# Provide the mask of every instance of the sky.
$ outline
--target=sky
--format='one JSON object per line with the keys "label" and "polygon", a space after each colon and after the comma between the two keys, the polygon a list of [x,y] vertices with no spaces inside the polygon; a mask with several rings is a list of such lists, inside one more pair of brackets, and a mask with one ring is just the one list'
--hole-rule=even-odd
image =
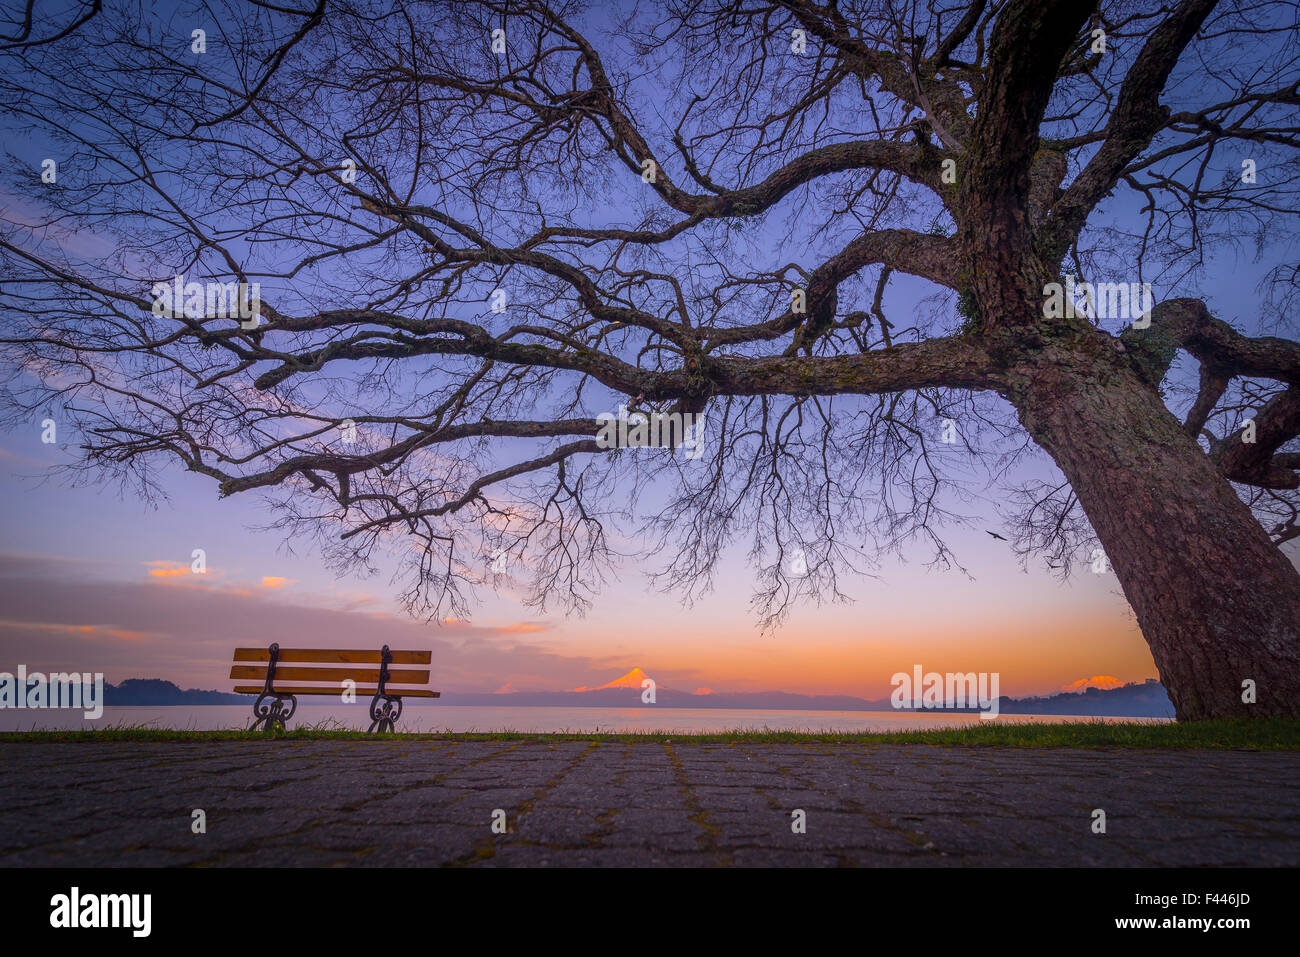
{"label": "sky", "polygon": [[[172,501],[151,506],[105,487],[70,487],[43,474],[64,451],[41,443],[39,426],[0,437],[0,490],[4,518],[0,541],[0,669],[103,671],[110,683],[129,677],[163,677],[184,687],[225,688],[231,650],[238,644],[432,647],[435,685],[444,691],[555,690],[602,684],[638,666],[664,686],[680,690],[749,691],[766,690],[885,697],[891,675],[920,663],[929,671],[999,671],[1003,695],[1039,694],[1097,676],[1136,682],[1157,674],[1114,575],[1081,572],[1064,585],[1043,570],[1023,571],[1007,545],[985,533],[998,519],[985,516],[948,536],[969,574],[926,570],[920,562],[883,561],[876,576],[844,582],[853,605],[799,606],[775,634],[762,635],[748,606],[753,580],[739,555],[729,556],[714,592],[688,608],[672,595],[650,590],[636,565],[622,567],[585,617],[536,616],[512,594],[483,594],[471,621],[418,622],[402,612],[388,577],[336,579],[310,546],[293,554],[279,531],[258,531],[268,518],[255,499],[218,499],[210,482],[179,472],[168,483]],[[205,550],[207,573],[192,573],[192,552]]]}
{"label": "sky", "polygon": [[[218,498],[211,480],[175,469],[166,476],[169,501],[149,504],[102,485],[72,487],[49,470],[72,454],[64,435],[54,445],[42,443],[40,421],[34,420],[0,435],[0,669],[102,671],[110,683],[133,677],[161,677],[185,687],[227,689],[231,650],[237,645],[432,648],[433,686],[443,691],[554,690],[601,685],[636,667],[676,690],[767,691],[888,697],[892,674],[920,665],[927,671],[998,672],[1001,694],[1021,696],[1146,680],[1158,674],[1114,574],[1081,570],[1063,583],[1037,561],[1024,569],[1008,544],[986,533],[1002,528],[994,492],[965,508],[971,520],[946,530],[945,539],[966,571],[929,569],[921,549],[883,558],[875,576],[841,580],[851,604],[799,605],[775,633],[763,634],[748,603],[756,584],[739,548],[725,557],[713,591],[688,608],[675,594],[651,591],[635,563],[620,565],[585,617],[534,613],[514,594],[481,592],[471,620],[420,621],[407,616],[396,601],[400,586],[383,571],[371,578],[334,577],[310,543],[284,540],[280,532],[258,530],[272,519],[257,497]],[[1202,286],[1217,314],[1251,329],[1255,285],[1270,264],[1227,248],[1209,263]],[[0,211],[9,222],[32,221],[25,197],[0,192]],[[39,143],[6,144],[37,170],[44,152]],[[206,573],[191,572],[193,550],[205,551]]]}

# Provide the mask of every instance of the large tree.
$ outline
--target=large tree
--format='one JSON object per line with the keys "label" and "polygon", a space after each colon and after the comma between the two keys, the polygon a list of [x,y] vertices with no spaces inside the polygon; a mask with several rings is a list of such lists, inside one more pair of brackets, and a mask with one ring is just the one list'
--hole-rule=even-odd
{"label": "large tree", "polygon": [[[838,576],[919,535],[950,561],[940,530],[973,473],[996,484],[1045,449],[1060,475],[1007,488],[1016,548],[1065,571],[1099,542],[1132,607],[1180,718],[1300,714],[1300,576],[1280,545],[1299,535],[1300,343],[1261,334],[1293,307],[1298,272],[1279,268],[1247,335],[1213,314],[1195,287],[1206,261],[1242,239],[1275,259],[1292,247],[1300,136],[1295,3],[1165,3],[734,0],[615,5],[230,0],[229,4],[60,6],[63,24],[19,13],[0,36],[2,111],[27,152],[12,158],[0,291],[10,416],[28,425],[48,415],[79,432],[80,467],[157,487],[169,460],[217,481],[221,494],[266,493],[290,534],[320,533],[333,561],[366,564],[377,545],[407,542],[414,611],[463,614],[474,585],[526,570],[534,602],[586,603],[610,556],[642,544],[659,556],[660,583],[693,595],[730,541],[750,535],[761,619],[777,622],[792,599],[837,593]],[[704,454],[604,448],[597,413],[632,410],[704,414]],[[158,310],[158,282],[260,283],[260,325],[197,306]],[[1145,318],[1054,296],[1052,283],[1150,283],[1157,301]]]}

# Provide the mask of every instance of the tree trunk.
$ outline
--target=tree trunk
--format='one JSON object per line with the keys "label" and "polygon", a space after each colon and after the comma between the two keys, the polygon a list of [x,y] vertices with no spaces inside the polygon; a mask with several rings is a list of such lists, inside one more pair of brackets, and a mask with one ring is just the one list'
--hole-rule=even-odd
{"label": "tree trunk", "polygon": [[[1085,365],[1077,353],[1049,348],[1011,378],[1007,393],[1034,439],[1050,453],[1069,480],[1093,526],[1136,617],[1180,720],[1249,716],[1300,716],[1300,576],[1204,453],[1183,431],[1157,395],[1123,364],[1098,356]],[[1256,704],[1243,701],[1247,681],[1254,683]]]}

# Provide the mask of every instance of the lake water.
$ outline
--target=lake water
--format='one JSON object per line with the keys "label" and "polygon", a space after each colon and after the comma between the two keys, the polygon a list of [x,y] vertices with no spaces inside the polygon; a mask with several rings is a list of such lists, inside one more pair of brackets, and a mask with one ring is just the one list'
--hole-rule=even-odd
{"label": "lake water", "polygon": [[[985,722],[973,714],[894,712],[746,710],[664,708],[587,708],[426,705],[407,705],[397,727],[403,732],[484,732],[507,731],[543,733],[638,732],[716,733],[739,730],[821,732],[873,732],[957,727],[980,723],[1058,723],[1064,721],[1147,721],[1159,723],[1170,719],[1103,718],[1051,715],[1003,715]],[[108,707],[98,721],[85,720],[81,712],[61,710],[0,710],[0,732],[39,730],[101,729],[116,726],[148,726],[161,729],[190,730],[219,730],[247,728],[251,722],[251,706],[241,705],[167,707]],[[320,724],[336,730],[366,730],[370,722],[366,703],[321,705],[301,704],[288,726],[292,728]]]}

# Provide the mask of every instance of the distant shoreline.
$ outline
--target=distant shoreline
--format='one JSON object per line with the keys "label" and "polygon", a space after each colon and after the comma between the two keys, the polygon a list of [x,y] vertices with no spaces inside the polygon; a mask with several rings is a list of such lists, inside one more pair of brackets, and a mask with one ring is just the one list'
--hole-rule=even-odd
{"label": "distant shoreline", "polygon": [[[888,699],[871,700],[841,695],[809,695],[775,692],[692,694],[659,687],[654,705],[642,704],[639,690],[622,688],[575,692],[516,692],[504,694],[477,692],[445,692],[438,702],[427,706],[609,708],[675,708],[713,710],[977,714],[977,708],[895,708]],[[1000,714],[1096,717],[1172,718],[1175,711],[1163,687],[1155,679],[1107,690],[1090,688],[1083,692],[1014,699],[1004,696],[999,699]],[[250,705],[256,696],[211,690],[183,689],[164,679],[126,679],[119,685],[105,685],[105,705],[109,707],[187,707],[242,704]],[[313,700],[305,697],[299,704],[310,705]],[[419,699],[411,699],[406,706],[416,705]]]}

